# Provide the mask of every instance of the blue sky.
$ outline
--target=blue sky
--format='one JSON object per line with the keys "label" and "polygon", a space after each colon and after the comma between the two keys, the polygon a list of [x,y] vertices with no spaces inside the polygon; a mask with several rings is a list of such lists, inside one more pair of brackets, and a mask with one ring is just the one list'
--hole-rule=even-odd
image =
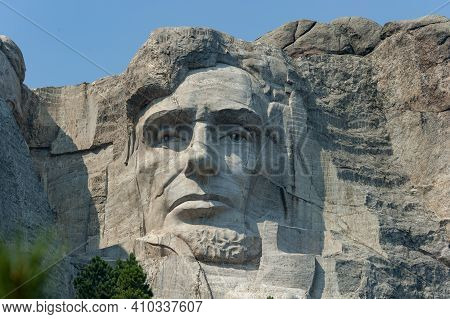
{"label": "blue sky", "polygon": [[[211,27],[245,40],[253,40],[259,36],[289,21],[306,18],[322,22],[327,22],[342,16],[363,16],[382,24],[388,21],[403,19],[413,19],[433,12],[450,17],[450,0],[378,0],[374,1],[356,0],[310,0],[306,1],[282,0],[237,1],[175,0],[153,1],[77,0],[56,1],[44,0],[0,0],[0,33],[11,37],[19,46],[24,54],[27,70],[25,83],[31,87],[57,86],[89,82],[109,74],[117,74],[123,71],[136,51],[145,41],[152,30],[164,26],[202,26]],[[69,48],[53,38],[48,32],[67,44]]]}

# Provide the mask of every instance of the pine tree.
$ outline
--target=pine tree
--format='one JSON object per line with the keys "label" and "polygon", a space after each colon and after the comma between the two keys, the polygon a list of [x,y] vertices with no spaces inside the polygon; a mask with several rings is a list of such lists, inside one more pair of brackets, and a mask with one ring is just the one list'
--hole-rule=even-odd
{"label": "pine tree", "polygon": [[115,281],[113,275],[113,268],[100,257],[95,256],[88,265],[84,267],[74,281],[74,285],[76,292],[76,297],[82,299],[110,299],[115,291]]}
{"label": "pine tree", "polygon": [[125,261],[118,260],[116,264],[114,271],[115,275],[114,275],[116,282],[115,293],[112,298],[119,299],[144,299],[151,298],[153,294],[149,286],[146,282],[146,276],[141,266],[137,262],[134,254],[130,254],[129,258]]}
{"label": "pine tree", "polygon": [[126,261],[117,260],[114,268],[98,256],[93,258],[89,264],[85,266],[74,281],[74,285],[77,298],[92,299],[108,299],[112,298],[119,299],[144,299],[151,298],[153,295],[149,286],[146,282],[146,276],[142,268],[138,263],[134,255],[132,253]]}

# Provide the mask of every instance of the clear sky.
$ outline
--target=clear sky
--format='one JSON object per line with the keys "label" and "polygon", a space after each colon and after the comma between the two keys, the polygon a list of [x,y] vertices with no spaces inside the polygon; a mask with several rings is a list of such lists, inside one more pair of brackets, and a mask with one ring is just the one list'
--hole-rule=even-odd
{"label": "clear sky", "polygon": [[[58,1],[42,0],[0,0],[0,33],[11,37],[19,46],[24,54],[27,70],[25,83],[33,88],[45,86],[57,86],[87,82],[112,74],[121,73],[137,50],[145,41],[152,30],[165,26],[199,26],[210,27],[249,41],[287,22],[304,18],[325,22],[344,16],[363,16],[382,24],[388,21],[417,18],[433,12],[450,17],[450,1],[444,0],[312,0],[303,1],[287,0],[258,1],[170,0],[157,1],[73,0]],[[60,39],[65,45],[53,37]]]}

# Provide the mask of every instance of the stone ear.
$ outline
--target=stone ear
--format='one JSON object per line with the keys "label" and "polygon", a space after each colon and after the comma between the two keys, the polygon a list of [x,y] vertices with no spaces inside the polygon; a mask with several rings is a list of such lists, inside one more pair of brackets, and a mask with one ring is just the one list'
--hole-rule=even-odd
{"label": "stone ear", "polygon": [[137,151],[138,143],[136,143],[136,132],[134,127],[128,129],[128,137],[125,148],[125,155],[124,164],[127,165],[130,158],[133,154],[136,149]]}

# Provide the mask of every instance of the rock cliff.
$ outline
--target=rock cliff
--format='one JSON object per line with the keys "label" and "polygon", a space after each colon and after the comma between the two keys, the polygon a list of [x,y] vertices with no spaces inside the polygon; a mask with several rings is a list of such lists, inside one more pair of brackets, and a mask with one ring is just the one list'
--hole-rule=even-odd
{"label": "rock cliff", "polygon": [[[124,73],[75,86],[41,88],[30,91],[24,84],[25,66],[19,49],[6,37],[0,37],[0,203],[0,238],[7,241],[16,227],[35,235],[45,224],[56,225],[65,243],[72,266],[64,265],[74,275],[78,266],[94,254],[114,259],[135,251],[145,268],[157,297],[231,297],[386,298],[449,298],[450,234],[449,110],[450,106],[450,20],[440,16],[428,16],[416,20],[391,22],[381,26],[370,20],[354,17],[336,19],[327,24],[308,20],[290,22],[252,42],[246,42],[211,29],[193,28],[165,28],[154,31],[132,60]],[[203,81],[197,72],[216,72],[230,96],[238,93],[225,72],[230,66],[248,74],[252,98],[265,107],[268,122],[282,127],[285,137],[279,151],[286,154],[288,171],[281,175],[267,174],[253,184],[248,216],[254,222],[262,247],[257,261],[239,266],[197,257],[195,244],[185,244],[176,236],[150,232],[145,220],[146,208],[153,193],[139,183],[139,124],[146,110],[168,97],[187,96],[183,83]]]}

